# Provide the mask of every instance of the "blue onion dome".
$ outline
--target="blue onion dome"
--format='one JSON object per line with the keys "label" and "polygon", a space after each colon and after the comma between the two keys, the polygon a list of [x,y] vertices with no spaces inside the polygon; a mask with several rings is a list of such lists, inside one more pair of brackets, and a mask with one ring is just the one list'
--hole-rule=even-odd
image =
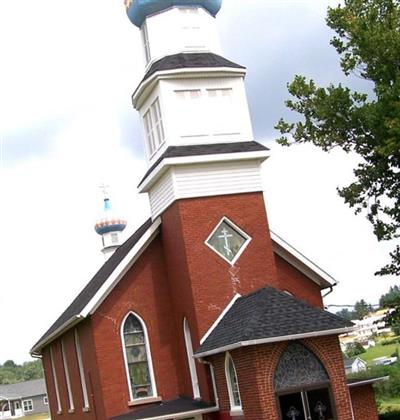
{"label": "blue onion dome", "polygon": [[100,219],[95,225],[95,230],[99,235],[103,235],[110,232],[122,232],[125,228],[128,223],[124,220],[114,215],[112,210],[109,198],[104,198],[104,210],[103,215]]}
{"label": "blue onion dome", "polygon": [[197,6],[202,7],[208,11],[214,18],[221,8],[222,0],[125,0],[125,4],[128,16],[132,23],[138,27],[141,27],[147,16],[156,13],[174,6]]}

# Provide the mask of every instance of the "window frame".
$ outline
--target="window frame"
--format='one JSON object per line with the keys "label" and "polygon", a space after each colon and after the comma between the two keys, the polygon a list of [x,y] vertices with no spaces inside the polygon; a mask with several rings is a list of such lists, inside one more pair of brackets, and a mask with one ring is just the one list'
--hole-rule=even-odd
{"label": "window frame", "polygon": [[150,160],[165,143],[165,131],[163,121],[163,115],[162,117],[160,98],[157,96],[152,102],[144,113],[142,119],[145,134],[146,144]]}
{"label": "window frame", "polygon": [[47,395],[46,397],[45,395],[43,398],[43,403],[44,405],[48,405],[49,404],[48,399]]}
{"label": "window frame", "polygon": [[[142,400],[144,401],[148,399],[152,400],[158,396],[156,385],[152,360],[150,345],[147,328],[145,323],[141,317],[136,313],[132,311],[129,311],[122,320],[120,330],[122,348],[127,381],[129,393],[130,402],[136,402]],[[124,336],[124,326],[126,321],[130,315],[132,315],[137,318],[141,325],[143,330],[145,344],[145,348],[147,360],[150,379],[152,391],[152,395],[149,395],[145,397],[134,398],[132,390],[130,377],[129,366],[126,351],[125,341]]]}
{"label": "window frame", "polygon": [[[228,392],[230,404],[231,412],[237,415],[243,413],[241,396],[240,391],[238,377],[234,361],[230,353],[226,351],[225,358],[225,374]],[[231,362],[233,367],[234,372],[236,379],[238,398],[239,396],[240,406],[235,403],[234,393],[232,387],[232,380],[229,367],[229,362]]]}
{"label": "window frame", "polygon": [[86,382],[85,373],[83,362],[82,348],[81,347],[78,329],[74,329],[74,333],[75,351],[77,359],[81,387],[83,399],[83,406],[82,411],[89,411],[90,407],[87,384]]}
{"label": "window frame", "polygon": [[148,30],[146,22],[145,21],[140,29],[144,54],[144,55],[146,66],[151,62],[151,54],[149,38],[148,34]]}
{"label": "window frame", "polygon": [[[245,232],[239,227],[229,219],[225,215],[217,224],[205,241],[205,245],[206,245],[215,253],[222,258],[232,266],[233,266],[240,257],[252,239],[252,237]],[[209,241],[220,226],[223,222],[227,223],[232,229],[237,231],[237,233],[244,237],[245,241],[235,256],[231,261],[222,254],[217,251],[209,242]]]}
{"label": "window frame", "polygon": [[[24,399],[26,400],[22,400],[22,409],[24,413],[26,412],[30,412],[34,411],[33,400],[31,399]],[[30,406],[30,408],[26,409],[25,406],[25,404],[29,404]]]}

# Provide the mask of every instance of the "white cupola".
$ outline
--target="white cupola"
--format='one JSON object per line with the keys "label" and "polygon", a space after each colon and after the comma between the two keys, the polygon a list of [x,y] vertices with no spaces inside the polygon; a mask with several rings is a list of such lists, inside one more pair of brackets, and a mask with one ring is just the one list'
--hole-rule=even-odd
{"label": "white cupola", "polygon": [[102,215],[96,223],[95,226],[95,230],[97,234],[101,235],[102,239],[102,252],[107,260],[122,243],[122,233],[128,223],[116,215],[112,209],[107,187],[103,184],[101,187],[104,195]]}

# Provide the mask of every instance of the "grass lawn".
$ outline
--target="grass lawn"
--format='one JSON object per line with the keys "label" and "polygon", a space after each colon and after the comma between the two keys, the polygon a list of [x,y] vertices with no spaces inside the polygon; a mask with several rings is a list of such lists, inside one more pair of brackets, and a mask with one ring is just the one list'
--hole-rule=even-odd
{"label": "grass lawn", "polygon": [[41,414],[35,414],[23,417],[26,418],[28,420],[49,420],[50,418],[50,414],[45,413]]}
{"label": "grass lawn", "polygon": [[394,398],[387,400],[385,400],[381,402],[380,410],[380,413],[383,413],[388,412],[389,407],[390,409],[390,411],[396,410],[400,411],[400,397],[396,397],[398,398]]}
{"label": "grass lawn", "polygon": [[373,365],[373,359],[384,356],[388,357],[396,351],[396,348],[399,348],[399,353],[400,351],[400,345],[398,344],[394,344],[384,345],[378,344],[374,347],[370,347],[366,352],[359,355],[358,357],[359,357],[365,361],[370,365]]}

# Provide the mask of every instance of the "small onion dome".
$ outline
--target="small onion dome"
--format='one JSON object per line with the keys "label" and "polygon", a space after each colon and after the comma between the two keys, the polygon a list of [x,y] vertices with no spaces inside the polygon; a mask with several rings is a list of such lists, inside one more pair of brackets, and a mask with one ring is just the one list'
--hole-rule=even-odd
{"label": "small onion dome", "polygon": [[141,27],[147,16],[156,13],[174,6],[181,6],[196,7],[194,6],[202,7],[208,11],[214,18],[221,8],[222,0],[125,0],[125,4],[128,16],[132,23],[138,27]]}
{"label": "small onion dome", "polygon": [[110,232],[122,232],[125,228],[128,223],[124,220],[112,214],[110,203],[108,198],[104,198],[104,214],[102,218],[95,224],[95,230],[99,235],[103,235]]}

